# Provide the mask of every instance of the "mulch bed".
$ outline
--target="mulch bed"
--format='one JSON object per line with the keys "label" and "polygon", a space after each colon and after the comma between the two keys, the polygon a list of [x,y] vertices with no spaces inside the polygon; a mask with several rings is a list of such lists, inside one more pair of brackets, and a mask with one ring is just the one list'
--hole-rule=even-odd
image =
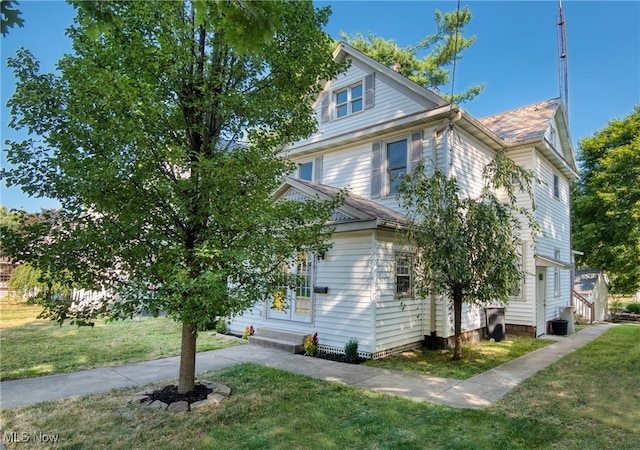
{"label": "mulch bed", "polygon": [[201,384],[196,384],[195,389],[184,394],[179,394],[177,385],[168,385],[161,389],[157,390],[150,394],[151,400],[157,400],[169,404],[181,401],[186,401],[190,404],[207,399],[209,393],[213,392],[213,390]]}
{"label": "mulch bed", "polygon": [[320,351],[316,356],[316,357],[328,360],[345,363],[354,364],[360,364],[368,360],[360,357],[352,361],[347,361],[346,355],[341,354],[328,353]]}

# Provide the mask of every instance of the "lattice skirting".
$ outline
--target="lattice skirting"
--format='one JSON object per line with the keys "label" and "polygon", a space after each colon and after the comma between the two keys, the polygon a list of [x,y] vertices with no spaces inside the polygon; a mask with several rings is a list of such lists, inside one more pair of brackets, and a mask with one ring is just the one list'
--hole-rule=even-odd
{"label": "lattice skirting", "polygon": [[[374,352],[373,353],[369,352],[358,351],[358,356],[362,358],[369,359],[378,359],[397,354],[410,350],[418,349],[422,347],[422,342],[415,342],[390,349]],[[330,354],[344,354],[344,349],[337,348],[323,345],[319,345],[319,351]]]}

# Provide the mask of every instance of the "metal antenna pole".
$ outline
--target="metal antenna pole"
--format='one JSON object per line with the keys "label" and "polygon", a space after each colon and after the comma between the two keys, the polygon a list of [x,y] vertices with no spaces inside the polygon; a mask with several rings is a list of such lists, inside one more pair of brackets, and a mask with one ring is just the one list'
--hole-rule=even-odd
{"label": "metal antenna pole", "polygon": [[559,65],[559,83],[560,97],[563,103],[567,123],[569,118],[568,80],[567,61],[566,31],[564,14],[562,4],[562,0],[559,0],[558,21],[557,35],[558,45],[558,51],[559,57],[558,61]]}

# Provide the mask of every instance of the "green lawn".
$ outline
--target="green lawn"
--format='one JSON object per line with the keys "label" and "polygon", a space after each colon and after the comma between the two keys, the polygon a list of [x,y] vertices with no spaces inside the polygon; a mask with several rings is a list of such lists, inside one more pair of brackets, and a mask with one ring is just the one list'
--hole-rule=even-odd
{"label": "green lawn", "polygon": [[[36,306],[17,303],[4,297],[0,301],[0,335],[1,365],[0,380],[7,380],[68,372],[98,367],[113,366],[179,354],[181,343],[181,326],[166,317],[140,319],[106,323],[98,321],[94,327],[80,327],[66,324],[62,326],[48,320],[35,320],[41,309]],[[239,344],[237,339],[205,332],[198,336],[197,347],[198,351],[217,349]]]}
{"label": "green lawn", "polygon": [[373,367],[417,373],[432,376],[457,379],[466,379],[526,354],[555,342],[551,340],[516,336],[508,336],[506,340],[499,342],[482,341],[478,343],[465,345],[463,349],[463,359],[456,361],[451,361],[453,350],[414,350],[377,360],[367,361],[365,365]]}
{"label": "green lawn", "polygon": [[207,449],[268,449],[275,448],[298,449],[432,449],[528,449],[532,448],[619,449],[635,449],[640,441],[638,374],[640,370],[640,325],[623,325],[614,327],[596,340],[545,369],[524,382],[492,407],[482,410],[467,410],[416,402],[248,364],[205,374],[202,378],[223,382],[232,388],[232,395],[224,404],[185,414],[175,414],[125,405],[125,399],[138,388],[0,411],[2,433],[39,431],[58,435],[61,448],[164,449],[186,448]]}

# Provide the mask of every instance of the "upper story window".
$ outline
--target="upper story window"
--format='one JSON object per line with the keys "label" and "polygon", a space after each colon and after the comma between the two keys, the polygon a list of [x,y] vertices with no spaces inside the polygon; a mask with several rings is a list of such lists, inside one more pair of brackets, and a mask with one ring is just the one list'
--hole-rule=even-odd
{"label": "upper story window", "polygon": [[375,199],[383,197],[396,195],[398,192],[398,188],[407,173],[412,173],[423,158],[423,140],[422,131],[415,131],[403,138],[394,140],[374,142],[372,145],[371,168],[371,198]]}
{"label": "upper story window", "polygon": [[374,107],[375,87],[375,77],[373,73],[365,76],[361,79],[347,87],[341,87],[332,91],[325,91],[321,94],[320,101],[321,105],[320,114],[320,123],[326,123],[333,119],[338,119]]}
{"label": "upper story window", "polygon": [[362,82],[357,84],[336,92],[335,93],[335,110],[336,118],[343,117],[363,110],[363,87]]}
{"label": "upper story window", "polygon": [[394,195],[398,193],[398,187],[402,181],[403,177],[407,174],[407,139],[393,142],[387,144],[387,180],[388,195]]}
{"label": "upper story window", "polygon": [[559,176],[556,174],[554,174],[553,177],[553,197],[555,198],[559,198]]}
{"label": "upper story window", "polygon": [[299,178],[304,180],[313,181],[313,163],[311,160],[310,162],[304,163],[299,165]]}
{"label": "upper story window", "polygon": [[300,179],[317,182],[322,182],[323,166],[323,157],[319,156],[310,161],[306,161],[298,164],[297,172],[293,175]]}

